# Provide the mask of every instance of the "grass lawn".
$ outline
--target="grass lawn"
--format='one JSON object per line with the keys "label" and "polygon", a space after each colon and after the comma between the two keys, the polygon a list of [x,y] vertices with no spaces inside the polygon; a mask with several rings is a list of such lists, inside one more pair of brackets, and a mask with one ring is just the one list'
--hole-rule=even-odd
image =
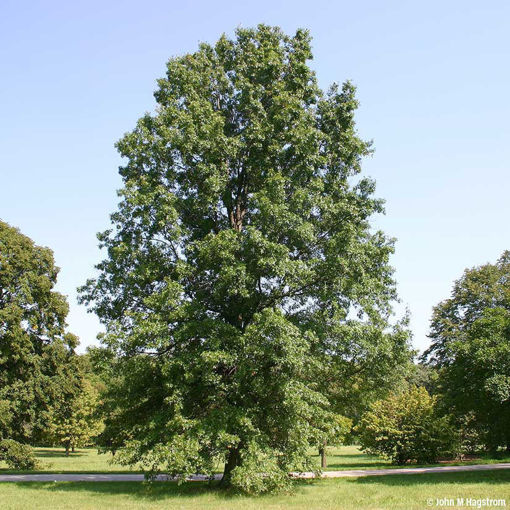
{"label": "grass lawn", "polygon": [[[357,469],[371,469],[411,467],[422,467],[425,465],[410,464],[406,466],[398,466],[381,457],[369,455],[361,452],[358,446],[350,445],[352,446],[344,446],[333,448],[328,448],[327,453],[327,457],[328,465],[326,470],[331,471]],[[485,455],[475,458],[471,460],[442,462],[437,464],[429,464],[426,466],[457,465],[484,464],[510,462],[510,454],[503,454],[496,458]],[[313,456],[317,466],[320,466],[320,458],[318,452],[313,451]]]}
{"label": "grass lawn", "polygon": [[[358,446],[350,445],[352,446],[328,447],[327,450],[327,461],[328,465],[327,470],[363,469],[366,468],[370,469],[391,467],[392,464],[386,460],[379,457],[366,454],[360,451]],[[314,450],[312,454],[316,465],[320,467],[320,457],[317,451]]]}
{"label": "grass lawn", "polygon": [[[95,448],[78,449],[67,457],[63,448],[34,448],[35,455],[39,462],[41,468],[36,472],[52,472],[57,473],[88,472],[103,473],[124,472],[128,471],[137,472],[137,470],[130,470],[129,467],[111,463],[112,454],[99,454]],[[364,454],[355,446],[344,446],[328,449],[328,470],[352,469],[385,467],[392,466],[386,461],[378,457]],[[15,472],[8,470],[6,464],[0,461],[0,473]],[[316,451],[313,456],[317,466],[320,466],[320,458]],[[218,467],[219,473],[222,468]]]}
{"label": "grass lawn", "polygon": [[75,510],[110,509],[134,510],[155,509],[204,510],[271,510],[290,509],[294,510],[359,509],[397,509],[408,510],[432,508],[452,508],[436,504],[436,498],[444,498],[505,499],[510,505],[510,470],[496,471],[415,475],[404,475],[297,482],[293,493],[273,496],[250,497],[225,493],[203,483],[190,483],[182,486],[169,482],[156,483],[151,486],[141,483],[102,482],[96,483],[57,482],[53,483],[0,483],[0,500],[2,510],[25,510],[35,508],[39,510]]}
{"label": "grass lawn", "polygon": [[[38,471],[26,471],[26,473],[42,472],[65,473],[81,472],[98,473],[102,473],[106,472],[110,473],[131,471],[129,467],[110,463],[112,456],[111,454],[99,454],[96,448],[78,449],[73,453],[66,457],[64,449],[54,448],[40,448],[38,447],[33,450],[40,465]],[[18,471],[8,470],[7,466],[4,462],[0,462],[0,473],[13,473]]]}
{"label": "grass lawn", "polygon": [[[111,463],[112,454],[99,454],[95,448],[80,449],[66,457],[64,449],[52,448],[33,448],[41,468],[35,472],[71,473],[75,472],[106,473],[141,472],[121,465]],[[373,469],[398,467],[379,457],[362,453],[357,446],[342,446],[335,448],[328,448],[328,470],[365,469]],[[451,462],[451,464],[481,464],[499,462],[510,462],[510,455],[498,459],[483,457],[468,462]],[[5,463],[0,462],[0,473],[12,473],[17,472],[8,470]],[[320,458],[317,452],[313,451],[313,457],[317,466],[320,466]],[[219,473],[222,467],[218,466]],[[408,467],[415,467],[415,464]]]}

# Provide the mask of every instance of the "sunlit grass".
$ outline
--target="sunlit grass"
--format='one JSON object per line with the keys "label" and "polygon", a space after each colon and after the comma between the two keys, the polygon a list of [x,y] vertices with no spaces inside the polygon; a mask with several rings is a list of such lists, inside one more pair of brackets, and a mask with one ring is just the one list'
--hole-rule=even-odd
{"label": "sunlit grass", "polygon": [[[118,472],[123,472],[130,471],[129,467],[111,463],[113,456],[109,453],[103,454],[99,454],[96,448],[77,449],[74,453],[70,453],[69,456],[64,455],[66,450],[57,448],[44,448],[38,447],[33,449],[39,465],[37,472],[87,472],[91,473]],[[0,472],[10,472],[4,462],[0,462]]]}
{"label": "sunlit grass", "polygon": [[[74,473],[86,472],[90,473],[141,472],[139,470],[117,464],[112,462],[113,458],[111,454],[99,454],[96,448],[78,449],[67,457],[63,448],[35,448],[35,454],[39,463],[37,472]],[[356,446],[329,447],[327,451],[328,470],[369,469],[391,468],[398,467],[379,457],[365,454]],[[498,458],[491,458],[487,456],[482,456],[465,462],[453,461],[448,464],[482,464],[500,462],[510,462],[510,456],[506,455]],[[320,466],[320,458],[316,450],[311,450],[312,457],[317,467]],[[15,472],[9,470],[4,462],[0,462],[0,473]],[[222,467],[218,465],[218,473]]]}
{"label": "sunlit grass", "polygon": [[[327,449],[327,470],[377,469],[388,468],[416,467],[431,466],[454,465],[487,464],[505,462],[510,462],[510,454],[501,452],[498,456],[492,457],[487,454],[481,454],[473,457],[468,460],[446,460],[436,464],[419,465],[410,463],[404,466],[398,466],[383,458],[363,453],[358,446],[350,445],[351,446],[331,447]],[[317,451],[313,451],[312,454],[317,466],[320,466],[320,457]]]}
{"label": "sunlit grass", "polygon": [[385,476],[361,478],[325,480],[310,482],[296,482],[293,493],[258,497],[251,497],[226,493],[204,483],[190,483],[182,486],[169,482],[156,483],[151,486],[141,483],[105,482],[86,483],[68,482],[44,483],[0,483],[0,500],[2,510],[23,510],[35,508],[42,510],[92,510],[99,509],[146,510],[172,509],[187,510],[282,510],[385,509],[410,510],[442,507],[436,505],[436,498],[495,498],[510,501],[510,470],[480,472]]}
{"label": "sunlit grass", "polygon": [[[381,457],[369,455],[362,452],[358,446],[350,445],[351,446],[328,447],[326,451],[327,455],[327,470],[363,469],[366,468],[372,469],[380,467],[391,467],[391,463]],[[311,452],[316,465],[320,467],[320,457],[317,450],[310,451]]]}

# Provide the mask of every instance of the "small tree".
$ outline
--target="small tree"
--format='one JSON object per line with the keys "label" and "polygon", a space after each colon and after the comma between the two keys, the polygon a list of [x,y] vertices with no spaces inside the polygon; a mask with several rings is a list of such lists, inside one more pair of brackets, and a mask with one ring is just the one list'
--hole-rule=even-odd
{"label": "small tree", "polygon": [[330,427],[322,436],[320,439],[318,447],[321,460],[321,468],[323,469],[327,467],[326,447],[329,445],[337,445],[342,444],[352,428],[352,421],[351,419],[341,415],[334,415],[329,423]]}
{"label": "small tree", "polygon": [[102,430],[102,423],[96,415],[96,411],[98,404],[98,392],[91,382],[84,378],[81,378],[75,395],[55,408],[53,422],[49,432],[52,442],[61,444],[65,447],[67,456],[77,447],[84,446],[90,443]]}
{"label": "small tree", "polygon": [[356,429],[362,449],[371,454],[380,455],[391,460],[397,464],[402,464],[414,460],[420,463],[429,463],[437,461],[439,457],[452,451],[455,443],[455,435],[447,416],[438,417],[435,406],[435,398],[431,397],[424,387],[414,387],[400,394],[394,394],[386,399],[375,402],[369,412],[365,413]]}

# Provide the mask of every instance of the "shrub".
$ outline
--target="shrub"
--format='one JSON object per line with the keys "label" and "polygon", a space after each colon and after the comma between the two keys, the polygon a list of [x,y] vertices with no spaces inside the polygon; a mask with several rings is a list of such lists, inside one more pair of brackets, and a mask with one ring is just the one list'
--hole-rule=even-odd
{"label": "shrub", "polygon": [[37,462],[34,456],[32,448],[28,445],[22,444],[10,439],[5,439],[0,441],[0,460],[4,460],[10,469],[25,470],[34,470],[37,466]]}
{"label": "shrub", "polygon": [[413,387],[403,393],[393,395],[386,399],[375,402],[369,411],[363,415],[356,429],[362,449],[368,453],[380,455],[391,460],[398,465],[414,460],[420,463],[435,463],[440,456],[451,454],[457,441],[457,436],[451,424],[449,416],[438,416],[435,398],[431,397],[424,387]]}

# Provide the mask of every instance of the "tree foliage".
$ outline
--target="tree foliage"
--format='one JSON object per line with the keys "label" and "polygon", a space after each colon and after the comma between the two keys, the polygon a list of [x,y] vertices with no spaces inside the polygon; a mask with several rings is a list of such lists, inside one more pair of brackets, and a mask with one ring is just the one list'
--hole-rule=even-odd
{"label": "tree foliage", "polygon": [[74,372],[66,384],[71,387],[70,398],[53,403],[51,411],[52,416],[51,423],[45,433],[45,439],[52,444],[57,444],[65,446],[67,456],[72,448],[90,445],[102,431],[103,425],[98,412],[100,386],[83,367],[84,356],[77,356],[74,362]]}
{"label": "tree foliage", "polygon": [[451,297],[435,307],[431,325],[432,345],[425,355],[431,365],[437,368],[439,376],[438,391],[444,400],[444,405],[455,412],[460,422],[465,421],[467,416],[472,427],[479,432],[482,442],[492,450],[500,446],[510,447],[510,252],[503,253],[497,262],[466,270],[461,278],[455,283]]}
{"label": "tree foliage", "polygon": [[397,464],[403,464],[413,460],[419,463],[429,463],[436,462],[440,456],[451,452],[455,449],[457,438],[448,416],[441,416],[436,407],[435,398],[430,396],[425,388],[415,386],[406,391],[376,402],[371,407],[370,411],[366,412],[357,427],[357,431],[360,443],[364,451],[390,459]]}
{"label": "tree foliage", "polygon": [[83,297],[108,327],[103,343],[114,355],[103,440],[116,450],[120,443],[127,445],[122,454],[125,463],[142,463],[151,473],[161,469],[183,476],[198,471],[211,473],[217,460],[225,461],[224,483],[243,481],[243,488],[259,492],[287,481],[287,470],[307,468],[307,449],[327,433],[334,415],[322,379],[324,364],[342,356],[346,364],[358,358],[356,331],[366,328],[373,333],[359,350],[359,362],[370,364],[380,342],[394,369],[404,350],[409,360],[407,337],[386,328],[395,292],[389,259],[394,242],[370,227],[370,216],[383,211],[381,200],[374,198],[374,182],[359,175],[361,159],[372,151],[356,134],[354,115],[357,105],[354,88],[349,82],[322,92],[307,61],[312,58],[309,33],[300,29],[291,38],[276,28],[261,25],[256,29],[238,29],[234,40],[223,36],[215,45],[201,44],[197,52],[168,60],[166,77],[158,81],[156,113],[144,115],[116,146],[127,162],[120,170],[124,183],[119,208],[112,216],[113,227],[98,237],[108,256],[98,267],[100,274],[83,288]]}
{"label": "tree foliage", "polygon": [[13,439],[4,439],[0,441],[0,461],[5,461],[9,468],[17,470],[34,470],[38,465],[32,449],[29,445],[21,444]]}
{"label": "tree foliage", "polygon": [[53,290],[58,272],[50,249],[37,246],[27,237],[4,222],[0,221],[0,423],[0,436],[13,438],[24,442],[38,440],[51,421],[51,404],[57,400],[66,398],[65,382],[69,375],[68,367],[77,343],[77,337],[66,332],[66,319],[68,307],[65,297]]}
{"label": "tree foliage", "polygon": [[414,370],[412,363],[413,352],[409,348],[409,332],[407,328],[407,317],[388,329],[382,329],[380,323],[367,323],[355,320],[339,321],[335,324],[317,313],[318,320],[314,325],[314,331],[323,331],[322,359],[320,369],[321,392],[327,396],[334,411],[350,418],[356,423],[373,402],[384,398],[398,389],[403,389],[408,386],[407,380]]}

